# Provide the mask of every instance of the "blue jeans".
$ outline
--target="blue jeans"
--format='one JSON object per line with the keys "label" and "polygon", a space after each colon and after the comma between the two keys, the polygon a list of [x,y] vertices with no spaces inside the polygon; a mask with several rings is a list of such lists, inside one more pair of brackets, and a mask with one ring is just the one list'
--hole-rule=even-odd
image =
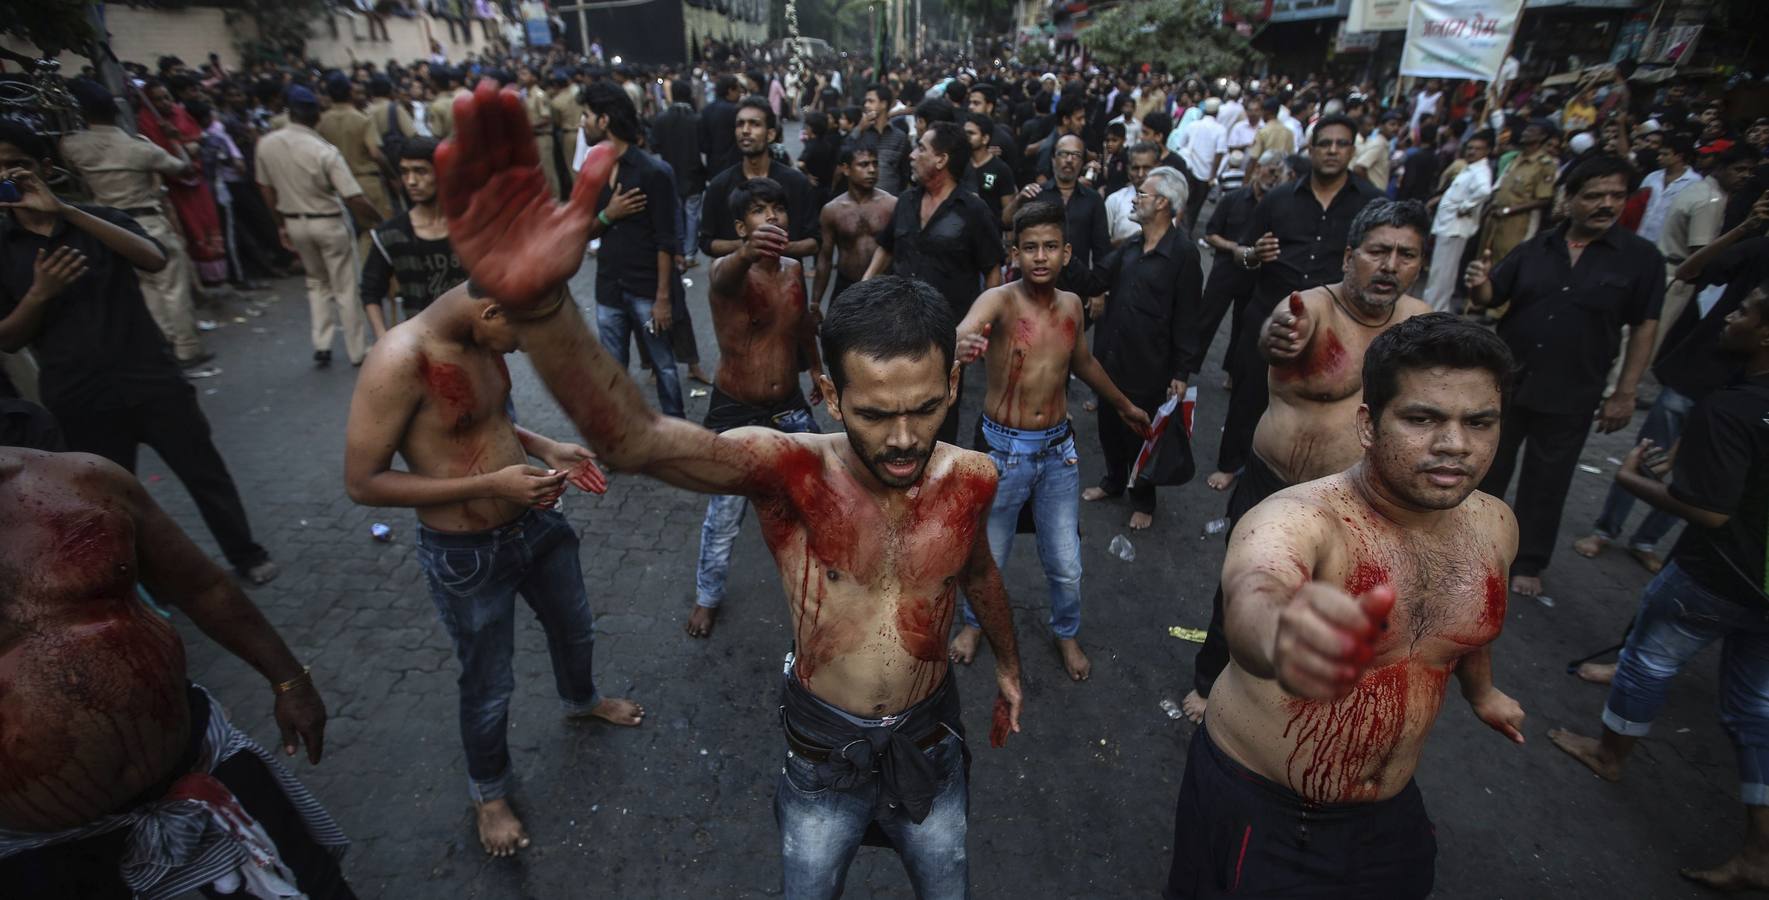
{"label": "blue jeans", "polygon": [[838,790],[820,781],[812,764],[788,750],[776,789],[775,814],[781,831],[784,895],[789,900],[840,897],[847,871],[870,824],[876,822],[898,852],[908,872],[914,893],[921,900],[958,900],[969,897],[967,846],[968,787],[961,740],[954,734],[926,751],[938,773],[938,788],[928,815],[918,824],[911,821],[905,811],[892,805],[881,809],[877,780],[850,790]]}
{"label": "blue jeans", "polygon": [[653,298],[623,292],[621,307],[596,304],[597,325],[601,344],[619,363],[624,370],[629,364],[629,335],[643,342],[655,367],[659,405],[664,414],[680,418],[685,416],[683,396],[672,346],[668,333],[648,333],[644,326],[652,319]]}
{"label": "blue jeans", "polygon": [[[1644,421],[1637,439],[1650,439],[1660,448],[1669,449],[1680,436],[1685,421],[1694,404],[1694,400],[1668,387],[1661,386],[1660,392]],[[1620,537],[1636,498],[1618,484],[1612,484],[1609,488],[1604,507],[1593,530],[1598,534],[1613,541]],[[1628,547],[1651,550],[1680,520],[1672,514],[1653,508],[1628,541]]]}
{"label": "blue jeans", "polygon": [[1638,737],[1646,735],[1664,700],[1669,681],[1702,649],[1715,640],[1722,640],[1719,715],[1735,747],[1740,774],[1740,798],[1746,805],[1769,806],[1769,613],[1724,598],[1700,586],[1673,560],[1654,578],[1645,591],[1637,617],[1621,654],[1601,721],[1616,734]]}
{"label": "blue jeans", "polygon": [[460,726],[468,771],[470,796],[482,803],[506,795],[510,763],[507,742],[508,706],[513,689],[514,597],[520,593],[536,614],[545,632],[558,694],[568,715],[588,714],[601,699],[592,678],[593,621],[579,565],[579,539],[563,516],[550,510],[530,510],[508,524],[483,532],[447,533],[419,527],[418,558],[440,618],[455,645],[462,668],[458,681]]}
{"label": "blue jeans", "polygon": [[[709,499],[702,527],[696,579],[696,604],[701,607],[716,608],[723,602],[733,546],[748,505],[747,498],[741,495],[714,495]],[[810,410],[801,409],[783,415],[774,421],[774,427],[785,433],[818,433],[819,429]]]}
{"label": "blue jeans", "polygon": [[[989,455],[999,472],[999,481],[988,520],[988,538],[992,555],[998,567],[1005,567],[1012,548],[1020,511],[1028,501],[1032,502],[1039,557],[1047,579],[1051,605],[1049,624],[1058,639],[1073,639],[1079,631],[1081,612],[1080,584],[1082,571],[1078,523],[1080,479],[1076,446],[1072,435],[1052,447],[1047,436],[1069,426],[1042,433],[1007,430],[984,416],[981,429],[991,448]],[[972,628],[980,625],[966,600],[961,610],[965,623]]]}
{"label": "blue jeans", "polygon": [[698,254],[698,231],[703,207],[704,193],[696,193],[688,197],[679,199],[676,205],[676,222],[680,239],[682,256],[687,260],[694,260]]}

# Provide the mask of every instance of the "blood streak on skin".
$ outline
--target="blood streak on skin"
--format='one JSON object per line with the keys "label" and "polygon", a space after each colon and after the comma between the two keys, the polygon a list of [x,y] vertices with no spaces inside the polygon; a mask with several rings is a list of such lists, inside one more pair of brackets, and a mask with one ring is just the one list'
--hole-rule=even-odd
{"label": "blood streak on skin", "polygon": [[1003,387],[1002,401],[995,414],[997,420],[1006,423],[1019,423],[1019,413],[1023,412],[1023,400],[1020,395],[1020,381],[1027,354],[1036,337],[1036,325],[1031,319],[1022,317],[1015,321],[1009,348],[1010,355],[1008,369]]}
{"label": "blood streak on skin", "polygon": [[1003,748],[1011,732],[1011,710],[1006,698],[998,695],[995,700],[993,710],[989,741],[991,748]]}
{"label": "blood streak on skin", "polygon": [[1290,787],[1311,803],[1342,803],[1374,800],[1380,785],[1366,777],[1376,775],[1403,734],[1408,695],[1408,661],[1404,660],[1368,671],[1349,696],[1331,703],[1296,699],[1285,701],[1292,713],[1283,736],[1297,741],[1285,764]]}
{"label": "blood streak on skin", "polygon": [[461,366],[445,363],[433,363],[421,353],[418,358],[418,372],[427,390],[455,415],[455,424],[458,429],[470,423],[472,412],[476,405],[475,395],[471,381]]}
{"label": "blood streak on skin", "polygon": [[1506,612],[1508,591],[1504,578],[1497,572],[1488,574],[1485,580],[1485,600],[1479,622],[1483,629],[1497,629],[1502,627]]}
{"label": "blood streak on skin", "polygon": [[1319,332],[1317,339],[1312,341],[1302,357],[1285,365],[1272,365],[1272,371],[1279,380],[1294,381],[1337,373],[1347,364],[1348,354],[1343,345],[1332,331]]}
{"label": "blood streak on skin", "polygon": [[1359,597],[1376,587],[1392,583],[1388,569],[1375,561],[1367,559],[1359,559],[1345,582],[1345,592],[1355,597]]}

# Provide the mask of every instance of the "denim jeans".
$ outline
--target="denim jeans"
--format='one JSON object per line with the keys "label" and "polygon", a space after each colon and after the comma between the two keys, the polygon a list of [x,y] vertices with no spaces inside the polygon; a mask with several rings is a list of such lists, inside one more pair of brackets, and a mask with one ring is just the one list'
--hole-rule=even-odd
{"label": "denim jeans", "polygon": [[676,205],[677,226],[681,244],[681,254],[687,260],[694,260],[698,254],[698,231],[703,207],[704,193],[696,193],[688,197],[680,199]]}
{"label": "denim jeans", "polygon": [[593,620],[579,565],[579,539],[561,513],[531,509],[512,522],[487,531],[451,534],[420,527],[418,558],[440,618],[453,641],[463,670],[458,678],[460,726],[468,770],[470,795],[480,803],[505,796],[510,765],[507,741],[508,706],[513,689],[514,597],[520,593],[536,614],[546,634],[557,692],[568,715],[588,714],[601,700],[592,678]]}
{"label": "denim jeans", "polygon": [[[1650,439],[1660,448],[1669,449],[1680,436],[1685,421],[1694,404],[1694,400],[1662,384],[1660,393],[1646,416],[1637,439]],[[1618,484],[1611,484],[1603,509],[1593,531],[1611,541],[1620,537],[1636,498]],[[1631,548],[1652,549],[1680,520],[1672,514],[1653,508],[1627,542]]]}
{"label": "denim jeans", "polygon": [[644,325],[652,319],[653,298],[623,292],[621,306],[596,305],[597,327],[601,344],[619,363],[624,370],[629,364],[629,336],[635,337],[644,344],[655,366],[659,407],[664,414],[680,418],[685,416],[683,396],[671,341],[667,333],[648,333]]}
{"label": "denim jeans", "polygon": [[[714,495],[709,499],[702,527],[696,579],[696,604],[701,607],[716,608],[723,602],[733,546],[748,505],[747,498],[741,495]],[[784,414],[774,421],[774,426],[784,433],[818,433],[820,429],[808,408]]]}
{"label": "denim jeans", "polygon": [[[1028,501],[1032,502],[1038,553],[1048,583],[1051,606],[1049,625],[1058,639],[1072,639],[1079,631],[1081,612],[1080,584],[1082,571],[1078,523],[1080,480],[1077,452],[1073,436],[1054,446],[1032,446],[1029,442],[1004,440],[1004,429],[985,417],[982,428],[1000,477],[987,524],[991,553],[998,567],[1004,567],[1011,552],[1020,511]],[[980,624],[966,601],[961,609],[965,624],[973,628]]]}
{"label": "denim jeans", "polygon": [[877,780],[849,790],[834,789],[820,781],[812,764],[788,750],[776,789],[775,814],[781,832],[784,896],[789,900],[840,897],[847,871],[870,824],[875,821],[900,854],[918,900],[958,900],[969,897],[967,849],[968,788],[961,740],[954,734],[926,751],[938,772],[938,788],[928,815],[918,824],[911,821],[905,811],[895,806],[880,807]]}
{"label": "denim jeans", "polygon": [[1605,727],[1618,734],[1638,737],[1646,735],[1664,700],[1669,682],[1691,658],[1716,639],[1722,642],[1718,713],[1735,747],[1740,774],[1740,800],[1748,805],[1769,806],[1769,612],[1728,600],[1701,587],[1673,560],[1654,578],[1645,591],[1637,617],[1621,654],[1602,718]]}

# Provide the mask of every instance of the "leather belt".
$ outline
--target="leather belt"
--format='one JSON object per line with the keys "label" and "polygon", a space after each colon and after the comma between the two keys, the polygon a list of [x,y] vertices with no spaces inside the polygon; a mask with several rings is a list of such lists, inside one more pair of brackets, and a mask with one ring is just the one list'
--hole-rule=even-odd
{"label": "leather belt", "polygon": [[[797,736],[789,726],[782,729],[790,750],[796,755],[813,763],[823,763],[829,759],[833,749],[809,744]],[[944,724],[937,724],[934,728],[914,742],[918,750],[925,751],[935,746],[952,733]]]}
{"label": "leather belt", "polygon": [[280,214],[285,218],[300,219],[317,219],[340,218],[343,213],[293,213],[285,212]]}

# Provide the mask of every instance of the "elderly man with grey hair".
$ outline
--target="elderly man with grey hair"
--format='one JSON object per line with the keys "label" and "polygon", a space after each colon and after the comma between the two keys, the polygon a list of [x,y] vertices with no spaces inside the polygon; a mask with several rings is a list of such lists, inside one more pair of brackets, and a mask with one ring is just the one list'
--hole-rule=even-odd
{"label": "elderly man with grey hair", "polygon": [[[1136,192],[1133,217],[1141,226],[1141,235],[1127,241],[1107,256],[1103,268],[1112,290],[1095,330],[1094,354],[1113,381],[1135,405],[1152,416],[1168,396],[1183,395],[1188,380],[1201,364],[1208,338],[1199,334],[1197,322],[1202,293],[1202,272],[1198,250],[1174,219],[1186,206],[1189,190],[1185,175],[1165,165],[1149,172]],[[1151,526],[1155,507],[1154,483],[1145,479],[1129,485],[1130,468],[1143,442],[1108,405],[1102,403],[1098,426],[1107,471],[1099,484],[1082,492],[1083,500],[1095,501],[1129,492],[1132,510],[1128,525],[1135,530]]]}
{"label": "elderly man with grey hair", "polygon": [[1256,277],[1255,272],[1239,265],[1236,260],[1249,249],[1236,240],[1243,236],[1258,204],[1269,189],[1282,182],[1289,174],[1285,155],[1276,150],[1266,150],[1259,157],[1243,186],[1222,195],[1202,231],[1202,239],[1215,253],[1214,263],[1204,289],[1199,332],[1206,351],[1231,303],[1235,314],[1231,320],[1229,347],[1237,346],[1244,312],[1251,298]]}

